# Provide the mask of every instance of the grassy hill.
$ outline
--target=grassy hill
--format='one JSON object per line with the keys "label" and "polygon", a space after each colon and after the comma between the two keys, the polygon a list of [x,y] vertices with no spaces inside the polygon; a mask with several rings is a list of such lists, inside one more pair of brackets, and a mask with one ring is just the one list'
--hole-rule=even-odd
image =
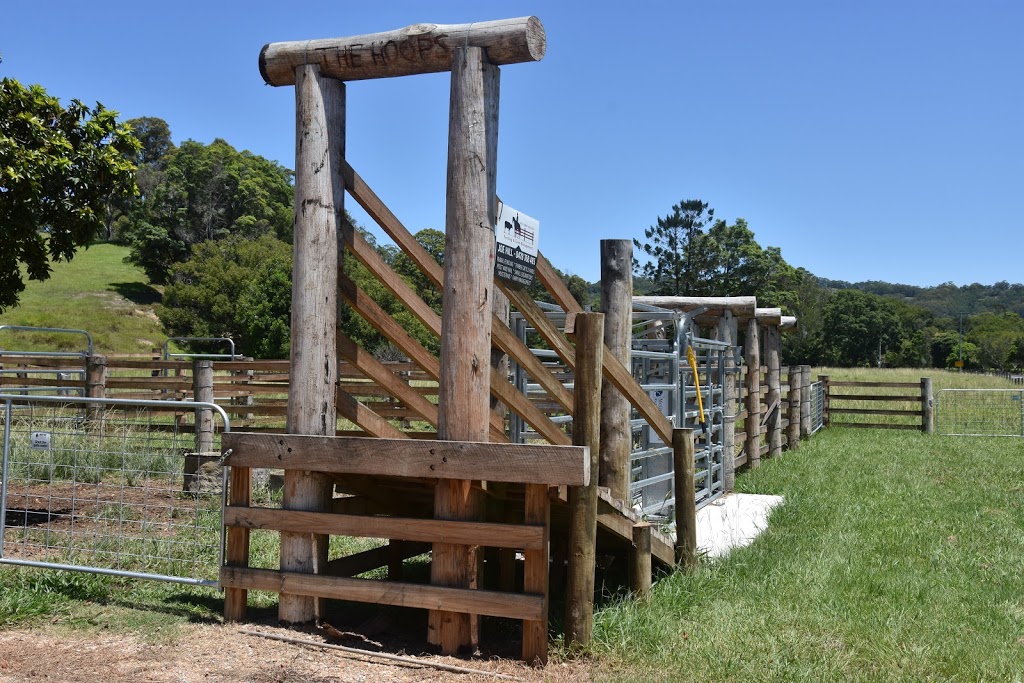
{"label": "grassy hill", "polygon": [[[97,353],[141,353],[163,345],[166,337],[153,310],[162,294],[148,283],[141,269],[122,261],[128,253],[127,247],[110,244],[96,244],[87,249],[80,250],[71,262],[54,264],[52,278],[43,282],[28,282],[19,306],[0,313],[0,325],[22,325],[42,327],[83,329],[91,333]],[[75,335],[0,331],[0,348],[12,350],[80,350],[84,348],[83,337]]]}

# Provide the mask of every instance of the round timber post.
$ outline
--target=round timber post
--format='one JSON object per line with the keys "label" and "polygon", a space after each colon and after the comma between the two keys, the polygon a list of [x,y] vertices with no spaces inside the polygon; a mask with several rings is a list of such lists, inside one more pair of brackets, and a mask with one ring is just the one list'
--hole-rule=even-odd
{"label": "round timber post", "polygon": [[[631,366],[632,326],[632,240],[600,240],[601,277],[601,308],[604,313],[604,345],[628,370]],[[602,385],[600,411],[600,451],[598,484],[609,488],[614,499],[628,501],[631,464],[632,432],[630,423],[631,403],[609,382]]]}
{"label": "round timber post", "polygon": [[811,367],[808,365],[800,365],[801,374],[800,387],[801,395],[800,422],[800,435],[802,439],[810,437],[811,431],[811,416],[810,412],[811,408]]}
{"label": "round timber post", "polygon": [[760,382],[761,364],[759,325],[755,316],[748,321],[746,340],[747,390],[746,401],[747,416],[745,423],[747,462],[751,470],[760,466],[761,440],[761,386]]}
{"label": "round timber post", "polygon": [[[296,125],[295,210],[293,250],[294,254],[291,329],[290,386],[287,413],[287,433],[332,436],[336,433],[336,388],[338,368],[336,350],[337,299],[340,223],[344,210],[344,191],[341,170],[344,153],[345,121],[345,87],[342,82],[321,76],[316,65],[302,65],[295,68]],[[286,469],[284,477],[283,507],[290,510],[323,511],[328,510],[332,494],[330,479],[322,474]],[[327,535],[281,532],[281,571],[320,573],[327,567]],[[284,593],[280,594],[279,617],[283,622],[300,623],[314,620],[320,613],[320,601],[312,597]]]}
{"label": "round timber post", "polygon": [[[221,476],[221,468],[217,463],[218,457],[213,453],[214,439],[214,426],[213,409],[206,407],[195,409],[194,439],[194,452],[186,455],[184,464],[183,491],[189,493],[208,493],[220,490]],[[214,403],[214,369],[212,360],[197,359],[193,361],[192,379],[193,383],[193,400],[197,403]]]}
{"label": "round timber post", "polygon": [[801,386],[802,371],[800,366],[794,365],[788,367],[788,417],[789,421],[787,435],[787,443],[789,450],[798,450],[800,446]]}
{"label": "round timber post", "polygon": [[[90,398],[106,399],[106,386],[108,375],[108,365],[106,356],[87,356],[86,363],[86,395]],[[103,419],[104,408],[102,404],[89,404],[87,408],[87,416],[90,421]]]}
{"label": "round timber post", "polygon": [[[565,639],[568,646],[588,646],[592,640],[593,622],[599,484],[592,475],[589,485],[569,487],[567,493],[569,519],[568,552],[569,566],[566,596],[565,619]],[[602,342],[608,328],[605,313],[583,313],[576,316],[576,369],[573,394],[573,445],[590,447],[591,473],[598,465],[602,431],[602,371],[604,346]]]}
{"label": "round timber post", "polygon": [[[723,421],[721,441],[723,448],[723,480],[725,491],[730,492],[734,489],[735,475],[735,423],[737,411],[737,402],[735,360],[732,347],[724,351],[723,366],[720,370],[720,383],[722,387]],[[718,339],[733,347],[737,342],[737,323],[732,311],[727,308],[723,312],[718,322]]]}
{"label": "round timber post", "polygon": [[769,457],[775,457],[781,454],[782,446],[782,407],[780,345],[780,333],[778,325],[770,323],[765,328],[765,351],[767,371],[766,378],[768,386],[767,405],[768,416],[767,425],[768,435]]}
{"label": "round timber post", "polygon": [[926,434],[934,434],[934,403],[932,389],[932,382],[931,378],[921,378],[921,385],[922,421],[922,431]]}
{"label": "round timber post", "polygon": [[[489,136],[496,134],[499,69],[487,62],[483,48],[466,47],[453,49],[446,205],[445,280],[443,296],[438,415],[438,439],[485,442],[489,440],[491,328],[494,250],[494,200],[489,194],[488,169],[494,161],[489,155],[496,153],[496,144],[489,143]],[[438,586],[471,587],[475,582],[476,566],[475,555],[469,547],[435,542],[432,554],[431,583]],[[469,480],[440,480],[435,488],[434,511],[436,519],[474,519],[480,517],[480,503]],[[449,654],[478,641],[469,614],[430,610],[427,639]]]}

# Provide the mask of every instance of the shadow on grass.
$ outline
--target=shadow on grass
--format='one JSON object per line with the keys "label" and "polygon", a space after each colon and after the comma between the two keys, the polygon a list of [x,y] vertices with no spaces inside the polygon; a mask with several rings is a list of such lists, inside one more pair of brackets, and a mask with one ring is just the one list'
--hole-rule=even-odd
{"label": "shadow on grass", "polygon": [[162,294],[153,287],[147,284],[139,282],[110,283],[110,289],[116,292],[121,296],[138,305],[153,305],[161,302],[162,298]]}

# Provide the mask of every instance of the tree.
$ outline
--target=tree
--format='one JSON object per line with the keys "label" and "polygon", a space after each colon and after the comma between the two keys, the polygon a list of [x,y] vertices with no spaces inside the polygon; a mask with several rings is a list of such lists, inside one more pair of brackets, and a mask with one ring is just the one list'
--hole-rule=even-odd
{"label": "tree", "polygon": [[634,239],[634,246],[650,259],[642,265],[636,262],[633,269],[636,273],[652,281],[655,295],[682,296],[693,296],[705,293],[714,248],[703,231],[704,226],[713,220],[714,211],[698,198],[680,202],[672,207],[672,213],[663,218],[658,216],[656,224],[644,230],[645,242]]}
{"label": "tree", "polygon": [[106,204],[111,197],[129,197],[137,191],[134,179],[135,166],[132,161],[139,147],[128,126],[117,122],[117,114],[98,103],[92,108],[75,99],[65,108],[39,85],[24,86],[14,79],[0,79],[0,227],[0,312],[17,304],[24,287],[23,265],[29,280],[46,280],[51,272],[50,261],[70,261],[78,247],[87,246],[102,229]]}
{"label": "tree", "polygon": [[136,212],[145,207],[145,202],[155,188],[164,178],[163,172],[167,155],[174,149],[169,126],[163,119],[151,117],[129,119],[126,123],[131,129],[140,146],[133,159],[136,166],[136,182],[139,189],[138,197],[120,197],[112,194],[107,200],[104,215],[104,234],[107,241],[115,240],[128,222],[126,216],[133,208]]}
{"label": "tree", "polygon": [[1024,340],[1024,319],[1012,312],[997,314],[987,312],[971,317],[967,338],[977,346],[979,362],[985,367],[1006,371],[1015,365],[1018,347]]}
{"label": "tree", "polygon": [[231,337],[240,354],[262,358],[283,358],[288,357],[290,338],[292,247],[269,234],[254,240],[239,238],[202,242],[193,246],[191,258],[174,266],[158,314],[169,335],[185,337]]}
{"label": "tree", "polygon": [[822,343],[826,362],[840,366],[867,366],[880,362],[880,355],[889,350],[899,349],[906,335],[900,314],[899,305],[896,301],[857,290],[840,290],[833,294],[824,309]]}
{"label": "tree", "polygon": [[165,165],[167,156],[176,148],[173,143],[169,126],[165,120],[157,117],[140,117],[127,120],[127,124],[132,128],[133,135],[139,140],[141,146],[135,160],[137,166],[150,165],[161,167]]}
{"label": "tree", "polygon": [[824,310],[831,295],[830,290],[823,286],[818,278],[804,268],[799,268],[794,271],[794,285],[785,295],[781,303],[787,311],[797,318],[797,329],[782,336],[782,362],[787,365],[800,364],[821,364],[824,359],[824,350],[822,344]]}
{"label": "tree", "polygon": [[152,282],[162,284],[167,283],[172,264],[186,260],[193,244],[234,235],[255,238],[269,233],[286,242],[291,242],[293,192],[290,171],[276,163],[247,151],[239,152],[224,140],[218,139],[209,145],[188,140],[166,157],[166,167],[124,230],[131,248],[130,261],[143,268]]}

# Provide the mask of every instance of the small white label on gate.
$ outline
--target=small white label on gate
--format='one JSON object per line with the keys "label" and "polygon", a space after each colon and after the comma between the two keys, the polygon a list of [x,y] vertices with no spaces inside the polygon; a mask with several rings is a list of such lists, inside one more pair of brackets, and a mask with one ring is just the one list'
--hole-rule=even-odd
{"label": "small white label on gate", "polygon": [[32,449],[42,449],[49,450],[51,443],[51,434],[48,432],[32,432],[31,437],[31,445]]}

